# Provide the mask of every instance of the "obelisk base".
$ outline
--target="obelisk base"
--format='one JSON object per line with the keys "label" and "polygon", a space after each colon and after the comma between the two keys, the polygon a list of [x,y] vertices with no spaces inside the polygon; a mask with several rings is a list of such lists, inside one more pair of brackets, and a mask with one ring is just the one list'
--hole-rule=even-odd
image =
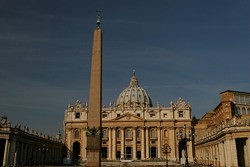
{"label": "obelisk base", "polygon": [[86,166],[89,167],[97,167],[101,166],[100,148],[100,135],[89,135],[91,136],[87,136],[87,145],[86,149],[87,153],[87,162]]}

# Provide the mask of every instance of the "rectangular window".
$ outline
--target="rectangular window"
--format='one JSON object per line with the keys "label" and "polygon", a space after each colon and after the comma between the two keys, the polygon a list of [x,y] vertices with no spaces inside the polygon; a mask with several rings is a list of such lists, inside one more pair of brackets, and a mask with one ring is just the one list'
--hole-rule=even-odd
{"label": "rectangular window", "polygon": [[117,114],[117,117],[120,117],[120,114]]}
{"label": "rectangular window", "polygon": [[150,114],[151,119],[153,117],[155,117],[155,114]]}
{"label": "rectangular window", "polygon": [[79,119],[80,117],[80,112],[76,112],[75,115],[75,119]]}
{"label": "rectangular window", "polygon": [[109,116],[106,114],[102,114],[102,118],[107,118]]}
{"label": "rectangular window", "polygon": [[183,116],[183,111],[179,111],[178,114],[178,115],[181,119]]}
{"label": "rectangular window", "polygon": [[167,113],[166,113],[162,116],[165,118],[167,118]]}
{"label": "rectangular window", "polygon": [[140,117],[140,114],[137,114],[138,117]]}
{"label": "rectangular window", "polygon": [[237,95],[234,96],[235,100],[235,103],[238,104],[239,104],[239,96]]}
{"label": "rectangular window", "polygon": [[240,104],[245,104],[245,97],[244,96],[240,96]]}
{"label": "rectangular window", "polygon": [[246,96],[245,99],[246,97],[246,104],[248,104],[249,106],[250,102],[250,96]]}

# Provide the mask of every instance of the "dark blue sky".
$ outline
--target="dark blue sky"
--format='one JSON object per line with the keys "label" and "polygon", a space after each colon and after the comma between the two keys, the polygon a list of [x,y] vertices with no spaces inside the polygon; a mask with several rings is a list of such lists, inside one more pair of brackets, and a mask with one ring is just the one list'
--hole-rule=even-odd
{"label": "dark blue sky", "polygon": [[141,87],[147,90],[151,97],[154,104],[159,103],[168,105],[171,100],[175,102],[181,97],[191,104],[193,116],[200,117],[206,112],[217,106],[220,98],[219,93],[227,89],[250,92],[249,83],[250,83],[249,70],[250,36],[250,1],[246,0],[237,1],[233,0],[159,0],[155,1],[151,0],[108,0],[104,1],[82,0],[67,1],[63,0],[0,0],[0,115],[6,114],[13,124],[20,123],[36,130],[51,134],[55,134],[59,129],[63,130],[63,121],[65,109],[69,103],[74,104],[78,98],[83,104],[88,101],[89,80],[93,30],[96,26],[96,10],[102,9],[101,27],[103,32],[103,103],[107,105],[115,101],[121,91],[128,86],[134,68]]}

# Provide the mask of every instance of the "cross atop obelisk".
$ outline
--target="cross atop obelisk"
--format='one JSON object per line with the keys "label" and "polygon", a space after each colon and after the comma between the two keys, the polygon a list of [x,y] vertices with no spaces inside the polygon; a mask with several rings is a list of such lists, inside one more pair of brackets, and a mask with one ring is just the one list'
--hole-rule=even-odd
{"label": "cross atop obelisk", "polygon": [[101,146],[101,132],[102,122],[101,118],[102,110],[102,32],[100,28],[100,11],[98,11],[97,22],[97,28],[95,28],[93,37],[92,58],[91,71],[89,97],[88,123],[87,140],[87,148],[86,146],[87,154],[87,166],[95,167],[96,166],[101,166],[101,158],[100,154]]}

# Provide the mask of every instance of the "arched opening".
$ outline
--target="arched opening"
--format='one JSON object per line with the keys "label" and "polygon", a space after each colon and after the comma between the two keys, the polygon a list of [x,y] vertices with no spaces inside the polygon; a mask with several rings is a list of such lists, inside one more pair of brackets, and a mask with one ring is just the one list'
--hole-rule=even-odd
{"label": "arched opening", "polygon": [[150,158],[156,158],[157,156],[156,151],[156,147],[151,147],[150,150]]}
{"label": "arched opening", "polygon": [[107,159],[107,147],[102,147],[101,150],[101,158],[103,159]]}
{"label": "arched opening", "polygon": [[73,159],[74,161],[78,161],[80,158],[80,143],[78,142],[74,142],[73,145]]}
{"label": "arched opening", "polygon": [[182,139],[179,143],[178,146],[179,156],[179,160],[181,160],[181,158],[186,158],[186,143],[187,145],[186,140]]}

